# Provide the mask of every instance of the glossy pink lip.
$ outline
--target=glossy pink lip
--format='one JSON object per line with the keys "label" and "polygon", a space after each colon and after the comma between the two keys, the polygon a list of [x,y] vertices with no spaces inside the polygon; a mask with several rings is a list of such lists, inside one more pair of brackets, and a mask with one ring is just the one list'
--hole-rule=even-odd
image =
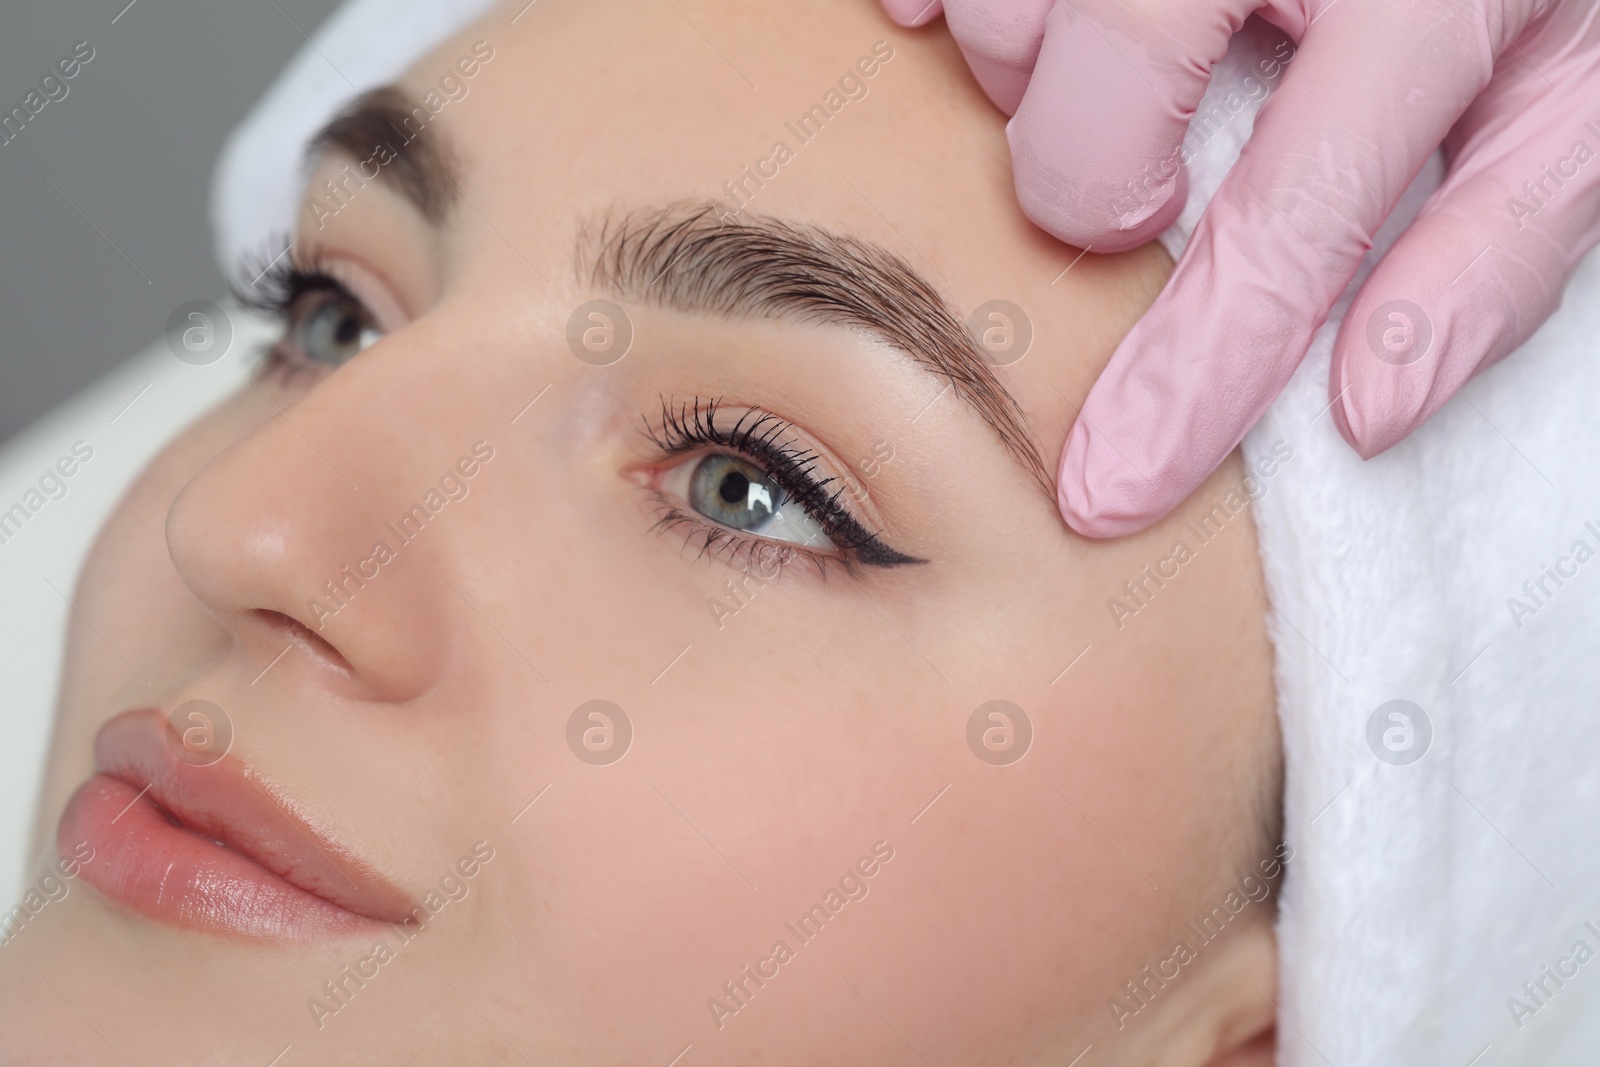
{"label": "glossy pink lip", "polygon": [[95,742],[96,773],[69,800],[58,828],[57,847],[64,858],[82,841],[94,847],[94,858],[81,867],[81,877],[110,898],[150,918],[188,928],[272,940],[318,940],[356,935],[374,921],[398,921],[411,913],[414,903],[402,892],[329,839],[268,788],[250,768],[230,755],[209,766],[194,766],[180,759],[168,741],[170,728],[161,713],[148,709],[121,714],[101,727]]}

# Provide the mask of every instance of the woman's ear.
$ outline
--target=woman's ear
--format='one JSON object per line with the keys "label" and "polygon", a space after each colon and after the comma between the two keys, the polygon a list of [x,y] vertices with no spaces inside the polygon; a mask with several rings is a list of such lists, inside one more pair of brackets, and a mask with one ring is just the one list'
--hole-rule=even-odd
{"label": "woman's ear", "polygon": [[1276,997],[1276,938],[1270,921],[1258,921],[1231,933],[1215,962],[1217,971],[1207,976],[1211,988],[1208,1002],[1199,1006],[1198,1052],[1210,1049],[1209,1055],[1192,1062],[1209,1067],[1272,1067],[1276,1050],[1276,1010],[1272,999]]}
{"label": "woman's ear", "polygon": [[1272,999],[1276,994],[1276,939],[1269,916],[1228,931],[1199,950],[1197,959],[1183,968],[1183,976],[1157,1015],[1135,1045],[1119,1050],[1126,1055],[1115,1062],[1147,1064],[1157,1067],[1273,1067],[1276,1048],[1276,1011]]}

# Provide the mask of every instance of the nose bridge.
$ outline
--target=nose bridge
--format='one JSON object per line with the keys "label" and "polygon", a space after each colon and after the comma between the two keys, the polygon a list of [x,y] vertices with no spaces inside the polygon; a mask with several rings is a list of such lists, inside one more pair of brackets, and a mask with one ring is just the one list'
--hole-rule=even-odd
{"label": "nose bridge", "polygon": [[352,696],[400,701],[428,690],[439,672],[442,643],[430,637],[442,588],[448,594],[440,538],[425,536],[455,498],[465,498],[468,474],[482,463],[467,450],[469,462],[457,467],[457,456],[428,456],[404,447],[386,447],[403,416],[376,394],[362,399],[335,376],[292,406],[277,400],[278,413],[256,431],[231,446],[188,484],[169,510],[166,541],[174,563],[185,584],[233,632],[252,662],[283,650],[286,635],[343,672]]}

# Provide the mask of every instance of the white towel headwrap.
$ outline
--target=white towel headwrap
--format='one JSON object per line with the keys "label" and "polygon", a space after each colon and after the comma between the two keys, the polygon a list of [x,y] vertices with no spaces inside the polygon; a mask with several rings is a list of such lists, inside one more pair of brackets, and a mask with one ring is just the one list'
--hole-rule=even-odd
{"label": "white towel headwrap", "polygon": [[[1600,649],[1600,360],[1600,261],[1590,256],[1570,286],[1566,305],[1515,355],[1478,379],[1407,441],[1365,463],[1343,443],[1326,408],[1330,351],[1350,295],[1338,303],[1288,387],[1242,444],[1248,462],[1265,458],[1279,441],[1295,450],[1254,508],[1269,591],[1286,770],[1286,835],[1293,848],[1280,916],[1279,1064],[1384,1067],[1592,1064],[1600,1039],[1600,917]],[[217,248],[225,267],[293,225],[301,151],[309,135],[358,92],[392,79],[429,47],[488,8],[492,0],[350,0],[324,25],[233,136],[218,165],[213,202]],[[1202,211],[1248,137],[1268,79],[1261,64],[1282,38],[1252,20],[1219,66],[1190,138],[1190,203],[1161,241],[1178,257]],[[1369,719],[1389,700],[1411,701],[1432,728],[1421,760],[1389,763],[1406,740],[1406,721],[1381,716],[1369,744]],[[1436,157],[1413,184],[1356,277],[1358,283],[1443,177]],[[1410,714],[1412,753],[1423,745],[1423,723]]]}
{"label": "white towel headwrap", "polygon": [[[1270,620],[1286,766],[1286,837],[1295,850],[1280,916],[1280,1064],[1390,1067],[1594,1064],[1600,1044],[1600,963],[1578,964],[1600,947],[1600,514],[1600,258],[1588,257],[1569,287],[1565,304],[1523,348],[1479,378],[1407,440],[1365,463],[1342,440],[1327,409],[1331,348],[1355,289],[1444,178],[1436,154],[1408,190],[1287,387],[1241,447],[1252,464],[1281,440],[1295,449],[1254,511],[1274,614]],[[1250,134],[1255,108],[1248,106],[1190,162],[1190,205],[1163,241],[1177,252]],[[1252,21],[1220,66],[1199,115],[1225,103],[1281,37]],[[1548,564],[1570,573],[1529,596],[1522,583],[1540,581]],[[1379,708],[1398,699],[1420,707],[1428,726],[1406,707]]]}
{"label": "white towel headwrap", "polygon": [[491,8],[496,0],[349,0],[338,7],[286,68],[229,139],[214,171],[211,208],[215,253],[230,278],[244,257],[278,252],[268,244],[292,233],[302,189],[300,165],[308,141],[337,111],[361,93],[393,81],[430,48]]}

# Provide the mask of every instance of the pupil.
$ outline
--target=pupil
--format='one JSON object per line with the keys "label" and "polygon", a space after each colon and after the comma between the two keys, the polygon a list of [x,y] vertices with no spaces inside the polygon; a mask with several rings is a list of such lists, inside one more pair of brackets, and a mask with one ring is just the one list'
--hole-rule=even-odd
{"label": "pupil", "polygon": [[732,471],[724,476],[719,487],[719,494],[724,502],[731,504],[743,503],[747,500],[748,494],[749,479],[741,473]]}
{"label": "pupil", "polygon": [[359,339],[360,329],[360,324],[354,317],[344,316],[340,320],[335,332],[335,341],[343,346],[353,343]]}

